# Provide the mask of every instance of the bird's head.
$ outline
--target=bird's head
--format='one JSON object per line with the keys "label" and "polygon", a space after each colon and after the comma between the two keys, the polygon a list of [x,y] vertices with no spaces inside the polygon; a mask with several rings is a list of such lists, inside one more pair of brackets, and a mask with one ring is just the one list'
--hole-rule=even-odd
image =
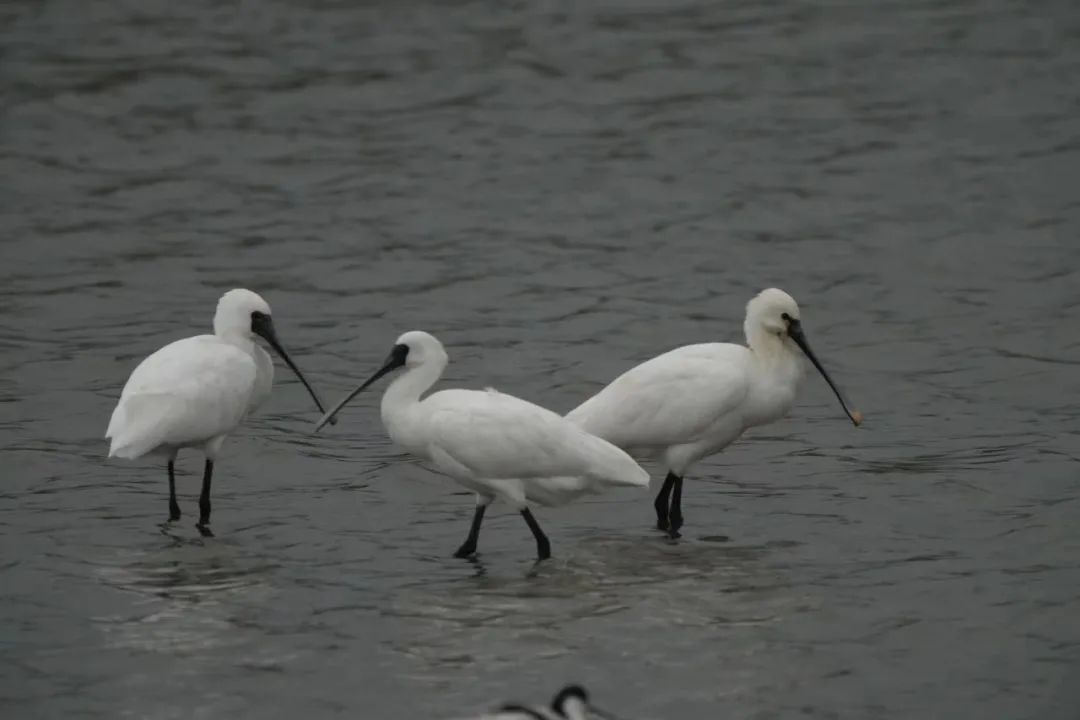
{"label": "bird's head", "polygon": [[802,326],[799,306],[791,295],[777,288],[768,288],[757,294],[747,305],[744,329],[749,346],[754,352],[764,356],[783,348],[793,353],[801,351],[821,374],[833,391],[852,423],[857,426],[862,422],[862,415],[858,410],[850,409],[850,404],[812,351]]}
{"label": "bird's head", "polygon": [[316,392],[293,361],[278,337],[272,318],[269,304],[255,292],[245,289],[234,289],[225,293],[219,300],[214,319],[215,335],[224,338],[240,338],[251,341],[257,336],[265,340],[299,378],[311,396],[320,412],[326,411]]}
{"label": "bird's head", "polygon": [[399,336],[382,365],[370,378],[357,387],[325,414],[316,426],[316,432],[329,422],[333,422],[337,413],[358,394],[383,376],[403,368],[410,369],[418,368],[422,366],[428,368],[436,374],[432,381],[442,372],[448,361],[448,356],[441,342],[427,332],[415,330],[406,332]]}

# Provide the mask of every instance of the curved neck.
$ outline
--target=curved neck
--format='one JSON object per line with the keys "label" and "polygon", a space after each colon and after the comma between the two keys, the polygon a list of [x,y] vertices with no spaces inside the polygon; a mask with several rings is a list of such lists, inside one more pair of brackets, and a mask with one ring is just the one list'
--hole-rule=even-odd
{"label": "curved neck", "polygon": [[755,358],[760,362],[762,367],[770,370],[779,371],[796,379],[801,375],[803,367],[802,360],[802,353],[786,335],[778,335],[759,326],[751,327],[748,323],[745,328],[747,343]]}
{"label": "curved neck", "polygon": [[743,326],[747,344],[757,357],[764,358],[775,357],[790,349],[785,347],[786,344],[783,337],[767,330],[759,324],[748,322]]}
{"label": "curved neck", "polygon": [[586,720],[587,716],[587,707],[581,699],[574,697],[564,701],[562,705],[562,716],[568,720]]}
{"label": "curved neck", "polygon": [[409,368],[393,380],[387,388],[382,398],[381,409],[384,418],[391,418],[420,401],[420,396],[425,392],[440,378],[447,362],[432,361]]}
{"label": "curved neck", "polygon": [[215,322],[215,335],[222,340],[250,354],[254,355],[254,351],[257,346],[254,338],[249,332],[239,331],[233,328],[227,326],[219,327]]}

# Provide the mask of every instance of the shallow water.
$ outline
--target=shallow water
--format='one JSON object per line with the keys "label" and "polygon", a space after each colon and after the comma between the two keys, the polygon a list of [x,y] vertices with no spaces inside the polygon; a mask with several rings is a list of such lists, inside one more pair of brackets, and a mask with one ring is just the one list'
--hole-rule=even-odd
{"label": "shallow water", "polygon": [[[362,717],[377,720],[461,716],[504,699],[543,700],[568,679],[586,683],[600,705],[632,718],[1073,718],[1080,703],[1079,332],[1080,14],[1073,3],[940,0],[936,2],[426,2],[96,3],[56,0],[3,5],[0,243],[0,426],[3,438],[0,708],[6,718]],[[227,443],[217,471],[212,541],[193,529],[201,459],[181,457],[182,522],[165,529],[167,478],[156,461],[106,462],[102,433],[121,386],[138,359],[171,339],[207,329],[218,294],[240,284],[260,291],[273,306],[280,334],[307,375],[332,399],[373,370],[402,329],[436,331],[452,355],[446,385],[499,388],[564,412],[628,366],[683,342],[739,339],[744,303],[760,286],[780,285],[800,299],[810,342],[868,419],[853,430],[818,377],[810,376],[794,413],[697,466],[686,482],[684,539],[669,545],[651,528],[651,493],[619,492],[539,515],[556,557],[536,568],[527,528],[505,508],[489,514],[475,563],[448,558],[467,530],[471,497],[398,452],[384,437],[373,392],[318,436],[303,388],[281,368],[273,398]]]}

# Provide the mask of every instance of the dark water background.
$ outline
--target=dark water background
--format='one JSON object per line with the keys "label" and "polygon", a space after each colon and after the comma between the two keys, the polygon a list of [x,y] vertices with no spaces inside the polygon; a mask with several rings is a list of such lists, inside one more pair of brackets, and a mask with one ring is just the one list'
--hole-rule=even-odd
{"label": "dark water background", "polygon": [[[1080,190],[1080,11],[1073,1],[800,2],[676,0],[524,2],[36,0],[1,5],[0,417],[3,457],[0,491],[0,714],[7,718],[441,718],[459,716],[505,698],[542,700],[567,679],[586,682],[600,704],[633,718],[1077,718],[1080,705]],[[215,488],[215,540],[201,542],[192,526],[201,458],[181,457],[183,522],[165,535],[166,475],[157,462],[106,462],[102,434],[124,379],[140,358],[171,339],[207,330],[218,294],[235,285],[259,290],[273,306],[281,336],[330,399],[371,371],[403,329],[434,331],[452,353],[446,385],[494,386],[564,412],[628,366],[683,342],[739,339],[745,300],[770,284],[799,298],[810,339],[868,419],[853,430],[819,380],[811,377],[793,414],[699,465],[687,481],[685,539],[672,546],[651,530],[651,493],[620,492],[540,515],[557,557],[534,570],[532,542],[518,516],[501,509],[490,516],[476,565],[447,557],[466,532],[472,499],[391,447],[378,421],[376,393],[352,406],[336,429],[312,436],[313,413],[299,385],[279,369],[276,394],[226,445]]]}

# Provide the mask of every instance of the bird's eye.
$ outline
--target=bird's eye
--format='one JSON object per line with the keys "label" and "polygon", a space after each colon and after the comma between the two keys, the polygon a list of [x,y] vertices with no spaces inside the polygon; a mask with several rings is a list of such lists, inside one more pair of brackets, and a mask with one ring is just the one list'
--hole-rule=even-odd
{"label": "bird's eye", "polygon": [[785,312],[781,314],[781,318],[785,321],[786,321],[790,322],[791,318],[791,316],[787,313]]}

